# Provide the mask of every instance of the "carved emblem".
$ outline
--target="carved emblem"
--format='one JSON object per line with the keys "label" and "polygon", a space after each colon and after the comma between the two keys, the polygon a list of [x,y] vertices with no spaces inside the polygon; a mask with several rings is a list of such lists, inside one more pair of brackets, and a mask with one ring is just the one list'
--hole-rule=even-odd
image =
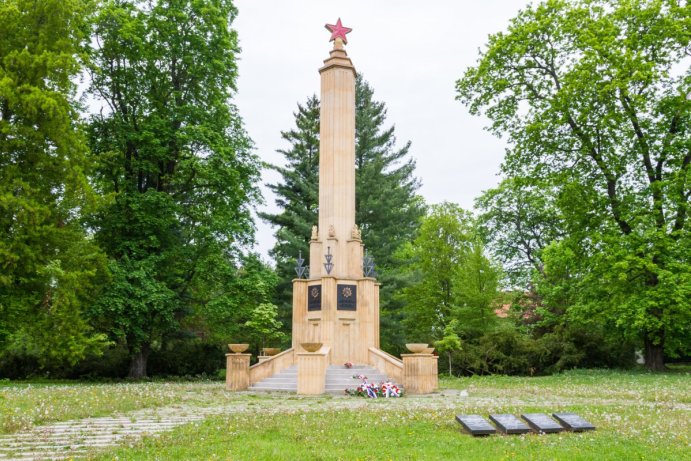
{"label": "carved emblem", "polygon": [[355,240],[360,240],[361,238],[361,232],[357,224],[355,224],[352,229],[351,232],[351,238]]}
{"label": "carved emblem", "polygon": [[312,228],[311,240],[318,240],[318,228],[315,224]]}
{"label": "carved emblem", "polygon": [[344,298],[349,298],[353,295],[352,290],[350,287],[344,287],[342,291],[342,294]]}
{"label": "carved emblem", "polygon": [[316,298],[320,295],[320,291],[317,287],[313,287],[310,291],[310,294],[312,298]]}
{"label": "carved emblem", "polygon": [[335,227],[332,225],[329,226],[328,234],[330,238],[335,238],[336,236],[336,234]]}

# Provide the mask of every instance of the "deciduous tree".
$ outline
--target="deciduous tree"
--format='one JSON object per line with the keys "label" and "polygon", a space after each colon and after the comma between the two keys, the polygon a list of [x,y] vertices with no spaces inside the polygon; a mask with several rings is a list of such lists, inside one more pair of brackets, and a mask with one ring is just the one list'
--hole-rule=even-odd
{"label": "deciduous tree", "polygon": [[[664,356],[688,352],[691,347],[691,242],[688,219],[691,175],[691,101],[687,98],[691,84],[691,72],[685,62],[691,24],[691,4],[674,0],[581,0],[577,1],[549,0],[521,11],[510,23],[508,31],[492,35],[476,66],[469,69],[457,84],[458,96],[475,114],[483,110],[490,119],[492,132],[508,135],[510,146],[502,169],[507,175],[549,185],[556,190],[557,204],[564,219],[566,238],[551,245],[550,258],[545,261],[546,281],[552,280],[551,295],[569,300],[571,316],[608,319],[629,336],[638,338],[645,349],[646,366],[653,370],[664,369]],[[557,272],[565,277],[555,280]]]}
{"label": "deciduous tree", "polygon": [[211,277],[205,271],[214,270],[228,274],[240,263],[240,248],[251,240],[253,229],[250,212],[252,202],[257,200],[258,164],[235,107],[230,100],[236,85],[237,35],[230,27],[237,11],[230,0],[174,0],[170,1],[110,0],[103,2],[95,24],[91,93],[105,105],[101,113],[94,116],[90,125],[92,154],[98,168],[95,180],[99,191],[112,201],[91,219],[98,240],[108,254],[114,278],[92,313],[107,326],[114,337],[126,343],[132,357],[130,376],[145,376],[148,350],[179,330],[182,321],[203,303],[211,303],[200,284]]}

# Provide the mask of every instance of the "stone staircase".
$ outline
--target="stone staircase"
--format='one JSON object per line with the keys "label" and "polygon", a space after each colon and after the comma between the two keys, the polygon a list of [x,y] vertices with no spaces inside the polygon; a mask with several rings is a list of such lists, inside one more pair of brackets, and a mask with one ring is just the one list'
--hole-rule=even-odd
{"label": "stone staircase", "polygon": [[[364,375],[368,377],[368,382],[379,383],[387,380],[387,376],[371,366],[365,365],[355,365],[350,369],[337,365],[327,367],[325,389],[326,393],[335,394],[344,394],[346,388],[356,388],[362,381],[351,377],[355,375]],[[248,390],[259,391],[274,391],[297,392],[297,365],[294,365],[282,371],[251,386]]]}

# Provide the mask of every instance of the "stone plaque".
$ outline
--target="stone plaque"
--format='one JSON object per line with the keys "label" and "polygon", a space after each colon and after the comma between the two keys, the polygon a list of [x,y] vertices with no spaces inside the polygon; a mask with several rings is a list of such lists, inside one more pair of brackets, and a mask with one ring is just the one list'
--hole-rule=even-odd
{"label": "stone plaque", "polygon": [[474,436],[482,436],[496,433],[496,429],[484,418],[478,415],[457,415],[456,419],[463,427],[467,432]]}
{"label": "stone plaque", "polygon": [[530,428],[528,426],[515,416],[511,414],[490,414],[489,417],[497,426],[500,431],[506,434],[524,434],[530,432]]}
{"label": "stone plaque", "polygon": [[579,416],[573,413],[553,413],[552,416],[567,429],[576,432],[591,430],[595,430],[597,428]]}
{"label": "stone plaque", "polygon": [[357,285],[353,285],[337,284],[337,310],[344,310],[355,311],[357,307]]}
{"label": "stone plaque", "polygon": [[321,285],[311,285],[313,286],[308,286],[307,291],[308,304],[307,309],[309,311],[321,311]]}
{"label": "stone plaque", "polygon": [[564,429],[561,425],[556,422],[546,414],[540,413],[532,413],[528,414],[522,414],[521,416],[534,431],[541,433],[554,433],[563,431]]}

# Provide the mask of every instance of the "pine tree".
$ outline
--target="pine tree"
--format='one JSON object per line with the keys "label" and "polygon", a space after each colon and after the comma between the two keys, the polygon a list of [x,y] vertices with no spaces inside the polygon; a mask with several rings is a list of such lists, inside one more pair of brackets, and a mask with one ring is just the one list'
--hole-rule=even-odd
{"label": "pine tree", "polygon": [[377,278],[382,283],[380,297],[381,345],[387,350],[398,353],[403,349],[404,340],[400,326],[403,304],[396,296],[410,281],[395,258],[396,251],[402,244],[413,240],[426,208],[421,197],[416,195],[420,182],[414,177],[415,161],[409,156],[410,140],[401,148],[396,149],[395,126],[385,128],[386,116],[386,106],[384,102],[373,100],[374,90],[359,74],[356,83],[356,221],[361,227],[365,248],[373,258],[377,268]]}
{"label": "pine tree", "polygon": [[309,253],[309,239],[318,209],[319,127],[319,100],[314,94],[302,105],[298,104],[298,111],[294,114],[296,125],[294,129],[281,132],[281,137],[291,145],[289,149],[277,151],[286,158],[286,166],[268,166],[281,174],[283,182],[267,185],[277,196],[276,203],[282,210],[280,214],[259,213],[260,217],[278,228],[275,234],[276,243],[270,253],[276,263],[276,271],[279,277],[275,299],[279,309],[279,317],[284,325],[292,325],[292,280],[296,275],[294,270],[295,260],[300,254],[307,260]]}
{"label": "pine tree", "polygon": [[[415,194],[420,184],[413,175],[416,163],[408,157],[410,142],[397,150],[393,127],[385,128],[386,116],[386,104],[373,99],[373,90],[362,77],[358,76],[356,82],[356,221],[361,227],[364,244],[377,265],[378,277],[384,284],[380,299],[382,314],[382,345],[392,351],[402,344],[398,326],[400,319],[400,305],[393,300],[392,292],[400,288],[404,280],[396,268],[393,255],[399,246],[413,238],[424,209],[423,201]],[[304,105],[298,105],[295,128],[281,134],[290,145],[290,149],[278,151],[285,156],[287,163],[285,167],[271,166],[282,175],[282,182],[268,186],[277,195],[276,204],[282,209],[278,214],[261,213],[261,217],[278,228],[275,234],[277,241],[270,253],[276,262],[280,282],[276,298],[283,322],[290,325],[290,314],[292,310],[291,281],[295,276],[295,260],[301,251],[304,258],[308,255],[311,228],[317,221],[318,194],[319,102],[316,96],[311,96]]]}
{"label": "pine tree", "polygon": [[81,55],[89,36],[86,32],[89,14],[88,3],[78,0],[56,0],[34,1],[8,0],[0,3],[0,157],[0,354],[9,350],[20,356],[33,356],[41,365],[73,363],[104,346],[104,336],[95,334],[83,315],[83,308],[92,301],[105,268],[102,253],[86,236],[79,222],[80,213],[88,203],[89,191],[84,174],[86,143],[78,122],[79,117],[74,78],[82,69]]}

